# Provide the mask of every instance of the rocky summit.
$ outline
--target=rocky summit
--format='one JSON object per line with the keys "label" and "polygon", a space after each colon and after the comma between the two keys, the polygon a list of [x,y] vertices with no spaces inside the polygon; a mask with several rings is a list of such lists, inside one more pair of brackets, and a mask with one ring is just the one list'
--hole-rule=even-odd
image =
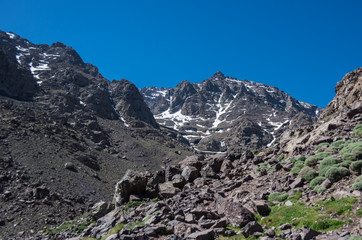
{"label": "rocky summit", "polygon": [[140,90],[147,103],[159,124],[173,128],[181,133],[197,150],[213,152],[233,151],[240,152],[247,149],[251,150],[260,148],[272,143],[285,129],[310,124],[316,121],[322,110],[316,106],[297,100],[275,87],[246,80],[242,81],[225,75],[218,71],[214,76],[199,83],[191,83],[185,80],[173,88],[165,88],[147,87]]}
{"label": "rocky summit", "polygon": [[245,80],[241,81],[225,76],[220,72],[200,83],[182,82],[173,89],[159,88],[145,88],[140,91],[130,82],[124,79],[110,82],[101,75],[95,66],[84,62],[74,49],[63,44],[37,45],[13,33],[0,31],[0,239],[26,239],[30,240],[51,239],[93,240],[150,239],[304,239],[362,239],[362,217],[362,101],[361,96],[362,68],[348,74],[337,84],[335,97],[320,116],[322,109],[295,99],[274,87]]}

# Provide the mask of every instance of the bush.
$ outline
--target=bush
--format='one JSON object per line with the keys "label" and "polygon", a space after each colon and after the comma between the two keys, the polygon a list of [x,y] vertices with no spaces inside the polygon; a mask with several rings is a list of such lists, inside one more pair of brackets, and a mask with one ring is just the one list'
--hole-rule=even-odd
{"label": "bush", "polygon": [[278,192],[275,192],[271,193],[268,197],[268,201],[277,201],[281,202],[286,200],[289,196],[287,193],[283,192],[283,193]]}
{"label": "bush", "polygon": [[346,142],[342,140],[338,140],[330,144],[329,148],[332,149],[338,149],[338,150],[343,148],[344,146],[345,148]]}
{"label": "bush", "polygon": [[317,150],[323,147],[323,146],[327,146],[328,148],[329,144],[330,143],[325,142],[323,143],[318,144],[315,148],[315,150]]}
{"label": "bush", "polygon": [[315,189],[313,188],[317,185],[320,185],[326,178],[327,177],[319,176],[317,177],[312,180],[311,181],[309,185],[311,189]]}
{"label": "bush", "polygon": [[340,163],[336,166],[340,167],[344,167],[348,169],[350,166],[352,162],[353,161],[344,161]]}
{"label": "bush", "polygon": [[342,160],[338,158],[334,157],[327,157],[323,159],[320,164],[320,167],[329,166],[335,165],[341,162],[342,162]]}
{"label": "bush", "polygon": [[302,156],[298,158],[297,161],[302,161],[303,162],[307,159],[303,156]]}
{"label": "bush", "polygon": [[342,149],[339,153],[343,155],[343,154],[347,153],[351,153],[351,154],[356,156],[358,159],[362,158],[362,141],[358,142],[349,144]]}
{"label": "bush", "polygon": [[362,182],[362,175],[358,177],[354,180],[354,183],[361,182]]}
{"label": "bush", "polygon": [[318,175],[312,168],[308,167],[305,167],[300,171],[299,176],[303,178],[308,182],[310,182],[312,180]]}
{"label": "bush", "polygon": [[343,178],[344,177],[349,175],[350,174],[349,170],[343,167],[335,167],[333,166],[326,172],[325,177],[326,177],[332,181],[336,182]]}
{"label": "bush", "polygon": [[285,157],[284,153],[282,153],[277,159],[278,161],[282,161]]}
{"label": "bush", "polygon": [[353,132],[357,137],[361,137],[362,135],[362,124],[357,124],[353,130]]}
{"label": "bush", "polygon": [[353,184],[352,189],[355,190],[362,191],[362,182],[357,182]]}
{"label": "bush", "polygon": [[319,185],[317,185],[312,189],[318,193],[321,193],[325,191],[327,189]]}
{"label": "bush", "polygon": [[356,160],[356,156],[351,154],[352,153],[344,153],[342,157],[343,161],[355,161]]}
{"label": "bush", "polygon": [[328,170],[333,167],[338,167],[337,165],[334,165],[330,166],[320,166],[319,171],[319,176],[323,176],[325,177]]}
{"label": "bush", "polygon": [[304,166],[304,162],[302,161],[299,161],[295,162],[295,163],[292,169],[291,168],[291,173],[295,174],[299,173]]}
{"label": "bush", "polygon": [[332,152],[329,151],[325,152],[320,152],[315,155],[317,157],[320,159],[323,159],[329,156],[330,155],[334,153]]}
{"label": "bush", "polygon": [[320,158],[314,155],[309,157],[305,160],[305,165],[311,167],[315,166],[320,159]]}
{"label": "bush", "polygon": [[360,173],[361,173],[362,165],[362,160],[357,161],[353,162],[352,162],[350,166],[350,170]]}

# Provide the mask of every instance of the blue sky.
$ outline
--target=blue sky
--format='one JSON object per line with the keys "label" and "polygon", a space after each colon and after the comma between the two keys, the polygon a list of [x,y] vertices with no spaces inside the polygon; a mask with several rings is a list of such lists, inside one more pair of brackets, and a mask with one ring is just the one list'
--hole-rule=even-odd
{"label": "blue sky", "polygon": [[154,86],[173,87],[184,79],[194,82],[199,82],[211,76],[218,70],[229,76],[259,82],[278,87],[299,100],[325,107],[334,96],[334,86],[347,73],[362,66],[362,13],[362,1],[334,1],[290,1],[272,0],[257,1],[228,0],[218,1],[208,0],[126,1],[90,1],[0,0],[0,30],[13,32],[38,44],[42,43],[49,44],[59,41],[73,47],[80,54],[84,61],[96,65],[104,76],[111,80],[125,78],[135,83],[137,87]]}

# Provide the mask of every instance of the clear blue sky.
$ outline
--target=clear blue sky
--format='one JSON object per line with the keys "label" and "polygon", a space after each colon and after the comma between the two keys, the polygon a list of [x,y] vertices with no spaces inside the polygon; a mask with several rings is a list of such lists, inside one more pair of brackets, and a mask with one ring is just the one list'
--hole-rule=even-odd
{"label": "clear blue sky", "polygon": [[354,0],[303,1],[279,0],[250,1],[177,0],[153,1],[133,0],[121,1],[95,1],[65,0],[61,1],[33,0],[0,0],[0,30],[13,32],[37,44],[44,43],[49,44],[59,41],[73,47],[80,54],[84,61],[96,65],[104,76],[111,80],[125,78],[135,83],[137,87],[154,86],[172,87],[185,79],[194,82],[199,82],[209,77],[218,70],[229,76],[259,82],[278,87],[298,99],[323,107],[334,97],[334,86],[347,73],[362,66],[362,1]]}

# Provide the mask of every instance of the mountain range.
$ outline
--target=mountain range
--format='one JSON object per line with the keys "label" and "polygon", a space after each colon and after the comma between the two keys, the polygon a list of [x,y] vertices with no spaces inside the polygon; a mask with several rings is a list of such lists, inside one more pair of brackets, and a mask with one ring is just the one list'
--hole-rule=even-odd
{"label": "mountain range", "polygon": [[[302,193],[300,198],[303,203],[314,204],[339,191],[355,199],[358,193],[353,183],[361,173],[360,132],[362,105],[361,92],[362,70],[358,69],[348,74],[337,84],[335,97],[325,110],[316,106],[297,100],[277,88],[260,83],[229,77],[220,72],[199,83],[183,81],[173,88],[148,87],[140,89],[125,79],[110,81],[101,75],[96,66],[84,62],[75,50],[61,43],[36,45],[14,33],[0,31],[0,239],[61,239],[90,237],[108,239],[213,239],[218,236],[232,236],[238,233],[229,227],[238,228],[245,236],[267,231],[269,226],[261,226],[262,220],[257,217],[259,207],[269,209],[278,204],[282,206],[284,202],[266,201],[273,192],[288,193],[293,204],[300,200],[292,198],[298,191]],[[334,177],[321,173],[324,159],[315,157],[321,152],[327,152],[327,156],[334,157],[330,167],[338,168],[345,174]],[[351,225],[343,228],[355,233],[360,226],[356,217],[361,203],[356,201]],[[288,238],[298,234],[305,240],[300,230],[274,232],[269,237]],[[324,180],[316,185],[324,191],[312,188],[308,183],[317,176]],[[115,227],[137,223],[141,225],[122,229],[109,238]],[[251,221],[259,231],[245,233],[244,228]],[[244,216],[243,222],[233,218],[235,212]],[[329,179],[331,184],[322,184]],[[351,150],[341,152],[344,147]]]}

